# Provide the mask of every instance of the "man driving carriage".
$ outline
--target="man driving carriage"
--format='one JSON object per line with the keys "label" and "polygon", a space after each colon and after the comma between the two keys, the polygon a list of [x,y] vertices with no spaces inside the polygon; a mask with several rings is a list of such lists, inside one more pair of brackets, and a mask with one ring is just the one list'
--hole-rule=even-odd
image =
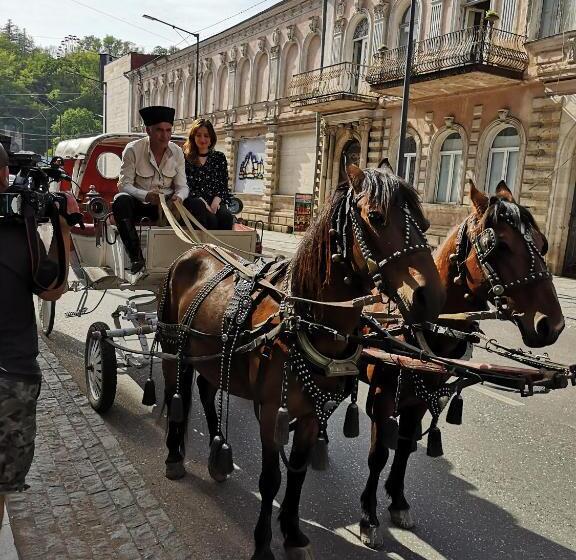
{"label": "man driving carriage", "polygon": [[171,141],[172,129],[175,113],[173,108],[162,106],[151,106],[140,109],[140,114],[146,127],[147,137],[128,143],[123,152],[118,185],[119,192],[113,202],[112,208],[119,234],[131,261],[130,272],[135,275],[145,267],[145,261],[140,247],[140,243],[135,224],[143,218],[157,220],[159,216],[160,195],[172,202],[178,200],[183,201],[187,198],[189,191],[186,180],[184,155],[180,147]]}

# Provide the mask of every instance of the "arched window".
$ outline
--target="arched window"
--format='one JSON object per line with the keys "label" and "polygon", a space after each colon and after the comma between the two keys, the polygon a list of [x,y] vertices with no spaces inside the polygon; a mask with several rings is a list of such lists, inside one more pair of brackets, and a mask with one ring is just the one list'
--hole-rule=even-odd
{"label": "arched window", "polygon": [[219,83],[219,98],[218,109],[223,110],[228,109],[228,71],[227,67],[224,67],[221,72]]}
{"label": "arched window", "polygon": [[267,101],[269,93],[269,77],[268,58],[267,54],[263,54],[260,58],[258,64],[256,76],[256,83],[255,102]]}
{"label": "arched window", "polygon": [[565,31],[576,29],[576,12],[572,0],[542,0],[542,5],[540,21],[539,37],[546,37],[558,34]]}
{"label": "arched window", "polygon": [[241,65],[239,73],[238,106],[248,105],[250,101],[250,64],[248,60],[244,60]]}
{"label": "arched window", "polygon": [[305,70],[309,71],[317,69],[320,67],[321,41],[319,35],[315,35],[310,41],[308,47],[306,59],[306,66]]}
{"label": "arched window", "polygon": [[352,164],[359,165],[360,159],[361,150],[361,146],[357,139],[350,139],[345,145],[341,153],[339,182],[347,181],[346,166]]}
{"label": "arched window", "polygon": [[367,62],[368,42],[369,26],[368,19],[364,18],[357,25],[353,35],[353,41],[352,62],[359,65],[365,65]]}
{"label": "arched window", "polygon": [[451,133],[444,141],[441,147],[439,157],[440,157],[435,198],[435,202],[442,203],[459,203],[462,163],[462,156],[463,144],[461,136],[457,133]]}
{"label": "arched window", "polygon": [[182,84],[180,81],[175,84],[174,90],[174,94],[173,105],[175,109],[175,118],[183,118],[182,109]]}
{"label": "arched window", "polygon": [[290,85],[292,80],[292,76],[298,73],[298,48],[297,44],[293,43],[288,48],[284,61],[284,84],[283,97],[288,97],[290,94]]}
{"label": "arched window", "polygon": [[213,111],[213,100],[214,80],[212,72],[209,72],[204,81],[203,108],[203,113],[208,113]]}
{"label": "arched window", "polygon": [[517,172],[520,147],[520,138],[518,132],[515,127],[510,126],[500,131],[494,139],[489,152],[487,178],[486,182],[487,188],[487,192],[491,194],[495,193],[497,184],[503,179],[512,190],[514,188]]}
{"label": "arched window", "polygon": [[410,185],[414,186],[416,168],[417,152],[417,146],[415,138],[412,136],[406,136],[404,144],[404,178]]}
{"label": "arched window", "polygon": [[[398,46],[401,47],[408,45],[409,36],[410,16],[410,7],[404,13],[401,19],[399,28],[398,41]],[[414,27],[414,40],[417,40],[419,31],[420,13],[419,4],[417,4],[416,9]]]}

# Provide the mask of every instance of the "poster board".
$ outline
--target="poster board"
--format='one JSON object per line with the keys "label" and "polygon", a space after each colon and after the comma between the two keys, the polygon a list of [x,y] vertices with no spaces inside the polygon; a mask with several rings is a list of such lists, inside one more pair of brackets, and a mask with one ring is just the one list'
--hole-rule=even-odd
{"label": "poster board", "polygon": [[264,172],[265,142],[264,138],[256,137],[258,138],[243,138],[238,143],[236,173],[234,184],[235,192],[241,193],[260,194],[264,193]]}
{"label": "poster board", "polygon": [[313,195],[308,193],[295,193],[294,198],[294,232],[305,232],[310,225],[312,218]]}

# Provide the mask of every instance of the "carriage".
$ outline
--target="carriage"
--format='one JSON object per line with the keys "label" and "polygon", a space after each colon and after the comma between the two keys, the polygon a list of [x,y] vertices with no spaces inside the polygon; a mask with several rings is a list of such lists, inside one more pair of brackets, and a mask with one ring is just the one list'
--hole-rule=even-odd
{"label": "carriage", "polygon": [[[85,228],[75,227],[71,230],[72,245],[71,266],[77,278],[70,283],[71,290],[81,293],[77,309],[68,316],[80,316],[86,312],[85,304],[89,289],[104,292],[110,289],[119,289],[133,292],[112,316],[118,336],[125,336],[127,331],[121,327],[126,321],[132,329],[147,330],[153,329],[156,322],[156,297],[162,281],[172,262],[190,248],[190,238],[199,243],[212,243],[239,252],[248,260],[253,260],[261,250],[262,231],[235,222],[233,230],[208,230],[199,229],[189,232],[184,240],[176,235],[171,226],[143,221],[138,228],[141,246],[146,262],[146,274],[131,275],[125,268],[129,260],[116,228],[110,208],[116,192],[122,152],[127,144],[144,136],[140,134],[107,133],[92,137],[66,140],[58,144],[54,155],[63,158],[63,168],[71,179],[51,188],[72,191],[83,210]],[[93,407],[101,413],[112,405],[116,386],[117,358],[128,364],[143,366],[148,361],[134,358],[134,351],[115,351],[108,346],[104,347],[90,335],[95,330],[109,330],[108,324],[98,323],[90,326],[86,346],[86,364],[88,395]],[[37,299],[39,321],[43,332],[48,336],[53,329],[56,303]],[[138,337],[143,355],[149,351],[146,336],[140,332]],[[236,213],[241,210],[241,201],[233,198],[231,212]],[[173,141],[180,145],[185,141],[184,137],[174,136]],[[40,234],[47,237],[51,234],[40,227]]]}
{"label": "carriage", "polygon": [[[116,313],[115,330],[100,322],[92,325],[87,336],[85,361],[89,401],[101,413],[113,404],[118,353],[128,362],[131,350],[117,343],[115,338],[138,335],[146,360],[162,357],[168,421],[166,476],[174,480],[185,475],[183,443],[195,374],[211,437],[209,471],[214,480],[223,481],[234,470],[228,438],[228,396],[232,394],[253,399],[260,424],[262,445],[261,512],[255,535],[255,560],[273,559],[270,549],[272,502],[279,487],[279,453],[288,469],[288,485],[279,520],[288,557],[309,558],[309,542],[298,526],[298,504],[306,467],[314,464],[315,448],[326,449],[326,423],[337,405],[351,395],[343,435],[358,436],[357,385],[361,361],[365,370],[362,379],[370,385],[367,409],[374,424],[371,466],[375,468],[362,496],[361,539],[373,549],[381,545],[375,498],[379,476],[391,448],[402,466],[393,468],[385,487],[393,501],[389,512],[395,524],[408,529],[413,525],[403,490],[407,458],[422,437],[421,420],[427,410],[432,414],[427,447],[428,456],[442,455],[438,418],[449,402],[447,422],[458,424],[462,419],[462,389],[482,381],[519,390],[523,397],[576,383],[576,367],[555,363],[547,357],[516,351],[484,339],[473,323],[484,318],[513,319],[511,304],[521,307],[530,324],[514,318],[529,346],[552,345],[563,328],[553,320],[560,308],[544,260],[545,240],[532,220],[522,214],[506,187],[491,199],[471,188],[476,223],[468,219],[448,238],[438,271],[424,237],[425,220],[414,192],[390,173],[367,170],[357,184],[339,190],[290,264],[257,261],[254,266],[199,245],[184,256],[185,244],[169,257],[150,249],[163,236],[156,226],[143,226],[151,274],[147,281],[124,276],[122,246],[108,247],[113,226],[98,218],[90,236],[73,233],[86,286],[104,290],[106,286],[149,290],[148,298],[135,295]],[[474,364],[440,353],[425,335],[449,340],[456,349],[478,343],[527,367],[516,368]],[[495,262],[502,259],[496,247],[501,236],[522,262],[504,276]],[[457,294],[459,308],[443,315],[443,285]],[[182,281],[193,262],[209,263],[200,280]],[[86,184],[83,193],[97,218],[100,199]],[[469,301],[474,298],[495,303],[492,311],[475,311]],[[161,332],[162,351],[149,346],[145,335]],[[385,298],[396,305],[394,309],[362,309]],[[284,452],[291,426],[295,432],[290,458]],[[165,283],[159,306],[161,315],[156,315],[156,297],[162,276]],[[372,285],[375,293],[358,298],[358,286]],[[132,322],[131,328],[121,328],[119,317]],[[443,327],[428,322],[440,317]],[[220,391],[219,411],[213,400]],[[201,305],[210,308],[197,318]]]}

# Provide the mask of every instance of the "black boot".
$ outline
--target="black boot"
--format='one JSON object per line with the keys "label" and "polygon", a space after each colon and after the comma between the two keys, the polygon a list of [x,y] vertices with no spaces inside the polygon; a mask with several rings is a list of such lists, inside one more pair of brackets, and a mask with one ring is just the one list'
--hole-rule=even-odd
{"label": "black boot", "polygon": [[145,267],[145,261],[140,246],[140,240],[133,222],[129,219],[122,219],[117,222],[118,231],[131,261],[131,266],[126,268],[133,274],[140,272]]}

